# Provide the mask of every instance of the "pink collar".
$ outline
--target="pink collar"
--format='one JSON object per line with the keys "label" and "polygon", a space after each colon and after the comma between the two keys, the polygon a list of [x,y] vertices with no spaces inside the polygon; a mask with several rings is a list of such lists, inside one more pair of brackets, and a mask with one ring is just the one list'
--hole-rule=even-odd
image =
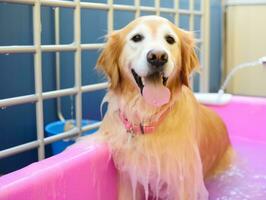
{"label": "pink collar", "polygon": [[144,125],[140,123],[139,125],[132,124],[121,110],[119,110],[119,114],[120,118],[123,123],[125,128],[126,128],[127,132],[135,134],[146,134],[153,133],[155,131],[156,127],[158,127],[163,120],[169,112],[170,108],[167,109],[167,110],[162,113],[158,120],[155,121],[150,123],[149,125]]}

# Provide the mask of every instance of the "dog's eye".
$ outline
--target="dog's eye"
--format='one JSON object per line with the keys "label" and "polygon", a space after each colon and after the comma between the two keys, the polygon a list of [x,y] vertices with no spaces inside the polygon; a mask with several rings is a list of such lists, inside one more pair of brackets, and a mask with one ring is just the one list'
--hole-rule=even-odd
{"label": "dog's eye", "polygon": [[168,43],[170,44],[174,44],[176,42],[174,38],[172,36],[168,35],[167,35],[165,38],[167,42]]}
{"label": "dog's eye", "polygon": [[138,34],[134,35],[131,39],[132,41],[137,42],[138,42],[142,41],[144,37],[140,34]]}

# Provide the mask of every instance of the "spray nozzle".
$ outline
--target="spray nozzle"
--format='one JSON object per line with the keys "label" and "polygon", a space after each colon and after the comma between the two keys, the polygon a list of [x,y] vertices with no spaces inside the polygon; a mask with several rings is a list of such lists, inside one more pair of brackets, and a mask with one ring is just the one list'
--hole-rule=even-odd
{"label": "spray nozzle", "polygon": [[266,56],[265,56],[261,58],[260,57],[259,61],[265,68],[266,66]]}

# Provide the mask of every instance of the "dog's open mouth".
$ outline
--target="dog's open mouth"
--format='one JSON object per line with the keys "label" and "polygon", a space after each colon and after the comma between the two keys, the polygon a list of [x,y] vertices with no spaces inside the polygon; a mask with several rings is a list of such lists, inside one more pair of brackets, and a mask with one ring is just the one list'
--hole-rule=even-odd
{"label": "dog's open mouth", "polygon": [[[143,94],[144,83],[142,82],[144,82],[142,77],[141,77],[136,73],[134,69],[131,69],[132,74],[140,90],[141,94]],[[155,74],[148,77],[150,79],[154,79],[158,78],[158,75],[160,79],[161,77],[162,83],[165,87],[166,86],[168,79],[168,77],[166,77],[162,74]]]}
{"label": "dog's open mouth", "polygon": [[170,92],[168,88],[166,86],[168,78],[163,75],[163,73],[161,73],[157,72],[153,74],[146,77],[141,77],[136,73],[134,69],[131,69],[132,74],[140,90],[141,95],[143,96],[146,102],[154,106],[159,107],[169,102],[170,98]]}

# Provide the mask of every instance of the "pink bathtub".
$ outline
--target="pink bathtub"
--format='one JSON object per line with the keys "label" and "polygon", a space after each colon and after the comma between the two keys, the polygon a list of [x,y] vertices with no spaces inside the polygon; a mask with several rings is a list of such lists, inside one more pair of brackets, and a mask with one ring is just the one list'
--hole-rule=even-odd
{"label": "pink bathtub", "polygon": [[[111,159],[110,161],[107,147],[103,145],[88,146],[80,145],[69,149],[58,155],[30,165],[22,169],[6,175],[0,178],[0,200],[79,200],[88,199],[95,200],[99,199],[106,200],[113,200],[117,199],[117,181],[116,172]],[[231,167],[228,171],[206,183],[209,193],[210,200],[243,200],[247,199],[258,200],[266,200],[266,98],[233,97],[232,101],[228,104],[224,106],[209,106],[213,109],[218,112],[227,124],[231,139],[238,156],[237,164]]]}

